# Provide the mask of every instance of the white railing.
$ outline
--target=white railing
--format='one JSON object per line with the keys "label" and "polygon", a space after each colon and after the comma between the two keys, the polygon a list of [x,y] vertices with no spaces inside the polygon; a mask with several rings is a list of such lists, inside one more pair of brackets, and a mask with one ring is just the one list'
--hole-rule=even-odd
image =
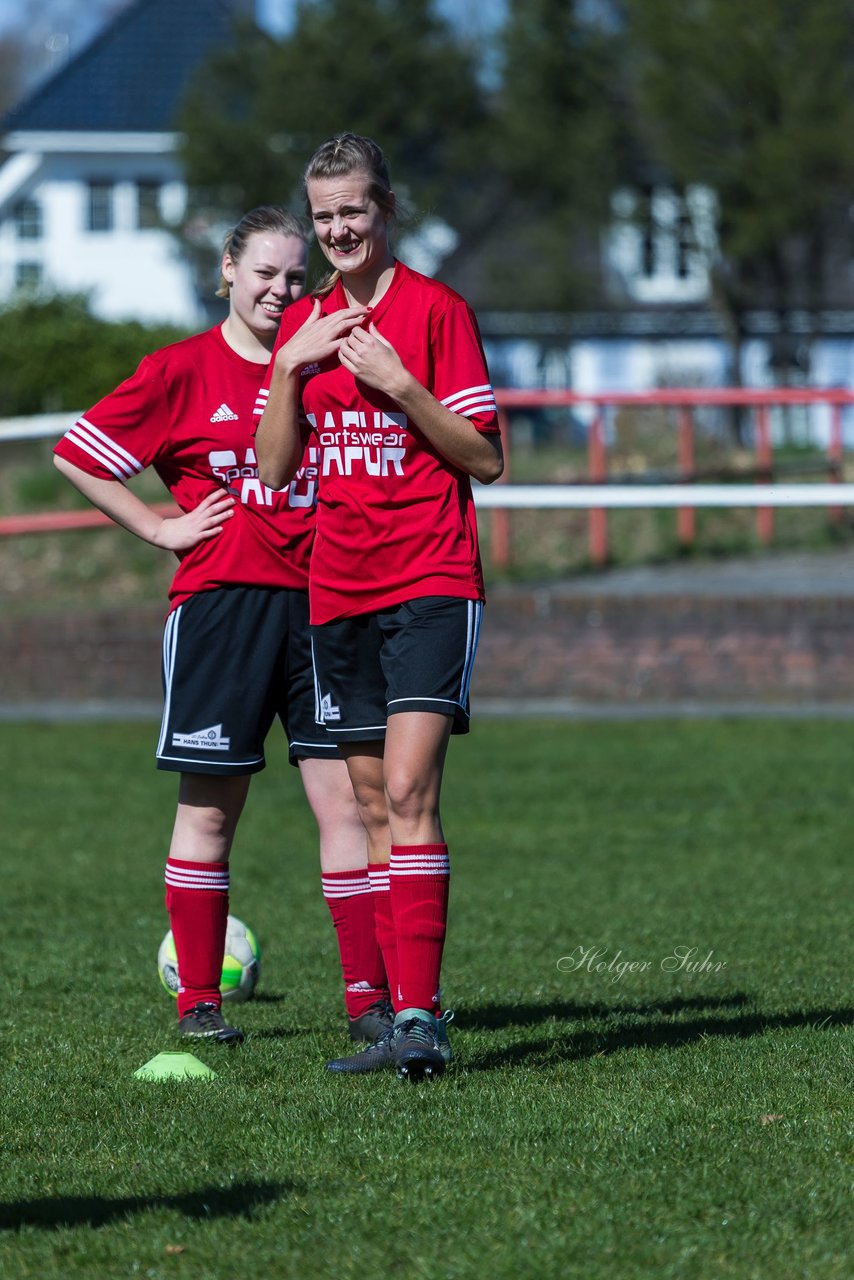
{"label": "white railing", "polygon": [[518,485],[509,483],[489,487],[475,486],[475,502],[478,507],[496,509],[680,508],[685,507],[831,507],[854,505],[854,484],[730,484],[685,484]]}

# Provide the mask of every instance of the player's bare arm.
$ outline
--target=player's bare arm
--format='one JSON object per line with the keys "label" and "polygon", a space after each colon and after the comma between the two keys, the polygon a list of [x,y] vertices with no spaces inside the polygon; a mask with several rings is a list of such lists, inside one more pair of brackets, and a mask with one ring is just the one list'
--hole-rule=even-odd
{"label": "player's bare arm", "polygon": [[316,298],[311,314],[288,342],[280,347],[275,357],[267,402],[256,431],[256,452],[261,482],[273,489],[281,489],[293,478],[301,462],[303,447],[299,428],[298,405],[300,372],[306,365],[324,360],[338,352],[341,343],[353,327],[361,323],[367,308],[356,307],[339,310],[322,317],[320,300]]}
{"label": "player's bare arm", "polygon": [[367,329],[355,329],[342,342],[338,352],[340,361],[355,377],[390,396],[441,454],[453,465],[485,484],[494,482],[502,474],[504,465],[502,445],[499,434],[478,432],[468,419],[447,409],[406,369],[394,348],[372,325]]}
{"label": "player's bare arm", "polygon": [[90,502],[116,523],[144,541],[161,548],[174,551],[188,551],[200,542],[217,536],[221,533],[223,524],[233,516],[234,499],[224,491],[216,490],[209,495],[191,512],[175,517],[163,517],[153,510],[121,482],[92,476],[58,455],[53,459],[57,468]]}

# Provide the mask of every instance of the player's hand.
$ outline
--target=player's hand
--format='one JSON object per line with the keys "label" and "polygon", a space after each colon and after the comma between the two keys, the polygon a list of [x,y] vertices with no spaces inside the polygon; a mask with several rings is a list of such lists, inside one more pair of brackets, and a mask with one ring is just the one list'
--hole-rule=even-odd
{"label": "player's hand", "polygon": [[338,310],[326,315],[321,315],[321,299],[315,299],[311,313],[297,332],[279,350],[275,359],[283,368],[294,370],[324,360],[338,352],[341,343],[352,330],[361,323],[368,313],[367,308],[359,306]]}
{"label": "player's hand", "polygon": [[209,494],[197,507],[182,516],[164,518],[155,537],[155,545],[174,551],[188,551],[203,541],[218,536],[222,531],[223,524],[232,518],[235,500],[230,494],[218,489]]}
{"label": "player's hand", "polygon": [[372,388],[382,391],[395,400],[400,396],[406,383],[411,377],[391,343],[381,335],[372,321],[368,328],[358,328],[349,333],[342,342],[338,352],[339,360],[354,376]]}

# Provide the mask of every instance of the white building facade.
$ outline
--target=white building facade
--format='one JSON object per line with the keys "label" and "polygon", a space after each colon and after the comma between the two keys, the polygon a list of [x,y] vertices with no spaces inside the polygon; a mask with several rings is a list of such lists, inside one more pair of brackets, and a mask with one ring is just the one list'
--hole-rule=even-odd
{"label": "white building facade", "polygon": [[186,207],[186,188],[176,154],[178,135],[171,133],[90,133],[49,131],[10,133],[4,143],[11,156],[0,171],[0,300],[24,290],[88,293],[93,311],[106,319],[172,323],[190,328],[204,321],[191,271],[167,225],[180,223]]}

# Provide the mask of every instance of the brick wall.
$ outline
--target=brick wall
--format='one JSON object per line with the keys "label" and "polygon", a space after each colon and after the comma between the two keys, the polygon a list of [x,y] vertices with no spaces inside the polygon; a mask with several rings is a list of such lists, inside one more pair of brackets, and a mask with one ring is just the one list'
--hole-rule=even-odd
{"label": "brick wall", "polygon": [[491,697],[561,697],[593,702],[735,701],[744,699],[773,703],[808,701],[850,701],[854,696],[854,598],[750,598],[650,595],[561,595],[560,591],[519,591],[495,593],[486,609],[476,676],[476,694]]}
{"label": "brick wall", "polygon": [[[561,698],[601,704],[749,700],[771,704],[854,702],[854,597],[743,597],[676,595],[614,595],[519,587],[494,591],[486,610],[473,689],[474,698]],[[0,702],[7,704],[77,701],[160,702],[161,605],[97,613],[72,613],[0,621]]]}
{"label": "brick wall", "polygon": [[159,605],[115,611],[68,613],[0,619],[0,702],[9,704],[47,701],[158,701],[161,695],[160,664],[162,626],[165,608]]}

